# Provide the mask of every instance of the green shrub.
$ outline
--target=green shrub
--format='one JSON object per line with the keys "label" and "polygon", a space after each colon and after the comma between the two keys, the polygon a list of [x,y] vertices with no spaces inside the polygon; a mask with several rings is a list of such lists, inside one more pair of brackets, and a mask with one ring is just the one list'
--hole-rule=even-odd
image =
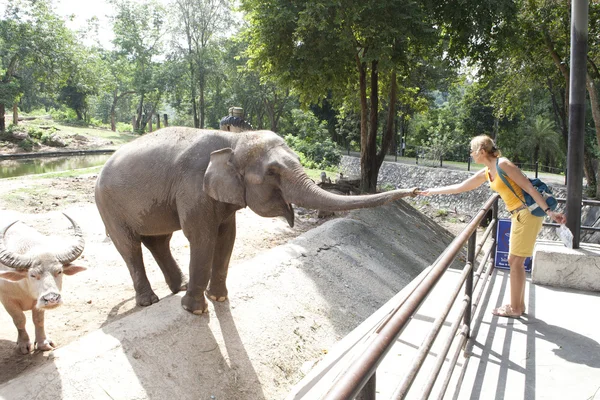
{"label": "green shrub", "polygon": [[34,147],[35,143],[33,140],[29,139],[22,139],[18,144],[19,147],[26,151],[32,151],[33,147]]}
{"label": "green shrub", "polygon": [[116,130],[119,132],[131,132],[133,131],[132,126],[130,123],[117,122],[116,125]]}
{"label": "green shrub", "polygon": [[331,139],[328,138],[319,142],[311,142],[296,136],[289,134],[285,138],[286,143],[299,155],[303,166],[307,168],[330,170],[336,168],[341,160],[341,153],[334,144]]}

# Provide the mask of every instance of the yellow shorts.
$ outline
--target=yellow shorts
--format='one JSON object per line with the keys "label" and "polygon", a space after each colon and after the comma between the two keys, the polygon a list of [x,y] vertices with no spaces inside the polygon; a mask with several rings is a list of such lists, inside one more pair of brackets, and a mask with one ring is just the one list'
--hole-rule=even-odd
{"label": "yellow shorts", "polygon": [[533,255],[533,251],[538,233],[540,232],[544,218],[535,216],[526,208],[511,216],[511,227],[509,245],[509,254],[511,255],[523,257],[529,257]]}

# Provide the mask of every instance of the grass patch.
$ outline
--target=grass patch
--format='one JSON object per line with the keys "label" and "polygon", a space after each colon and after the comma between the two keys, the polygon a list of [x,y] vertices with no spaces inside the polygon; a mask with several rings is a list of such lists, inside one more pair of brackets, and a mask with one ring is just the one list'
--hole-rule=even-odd
{"label": "grass patch", "polygon": [[63,178],[76,177],[80,176],[94,173],[98,173],[102,169],[103,165],[97,166],[64,171],[47,173],[43,174],[31,175],[31,179],[44,179]]}
{"label": "grass patch", "polygon": [[[317,182],[321,182],[321,172],[323,172],[323,170],[319,169],[311,169],[305,168],[305,171],[308,176],[312,179]],[[325,171],[327,175],[327,177],[331,179],[333,183],[336,180],[339,175],[339,169],[336,168],[332,171]]]}

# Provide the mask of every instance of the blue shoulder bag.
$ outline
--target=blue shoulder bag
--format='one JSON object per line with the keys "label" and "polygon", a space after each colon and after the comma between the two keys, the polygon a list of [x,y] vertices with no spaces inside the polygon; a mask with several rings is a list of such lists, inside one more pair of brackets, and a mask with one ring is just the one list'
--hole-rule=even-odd
{"label": "blue shoulder bag", "polygon": [[[506,173],[499,167],[498,160],[496,164],[498,175],[509,189],[518,197],[534,216],[543,217],[547,214],[535,201],[528,193],[521,189],[523,197],[526,201],[521,200],[521,197],[517,195],[512,187],[506,179]],[[558,204],[558,202],[550,189],[544,182],[537,178],[532,179],[528,178],[531,183],[545,200],[550,210],[555,210]]]}

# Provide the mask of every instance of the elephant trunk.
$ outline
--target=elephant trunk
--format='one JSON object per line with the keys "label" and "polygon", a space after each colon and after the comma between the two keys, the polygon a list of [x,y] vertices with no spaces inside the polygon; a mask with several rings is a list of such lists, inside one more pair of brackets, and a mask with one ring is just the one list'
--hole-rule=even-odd
{"label": "elephant trunk", "polygon": [[322,189],[303,173],[296,175],[296,180],[288,181],[288,185],[283,185],[282,189],[287,202],[306,208],[328,211],[343,211],[362,208],[367,208],[374,207],[409,196],[414,196],[417,188],[407,189],[399,189],[378,194],[349,196],[334,194]]}

